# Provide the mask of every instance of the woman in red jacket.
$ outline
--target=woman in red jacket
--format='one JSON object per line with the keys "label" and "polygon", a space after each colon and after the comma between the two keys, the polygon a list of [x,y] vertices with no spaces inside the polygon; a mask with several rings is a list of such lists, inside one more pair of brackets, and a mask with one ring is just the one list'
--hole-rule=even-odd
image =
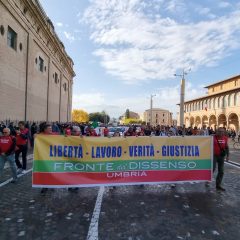
{"label": "woman in red jacket", "polygon": [[11,182],[14,183],[17,181],[17,171],[15,163],[14,155],[16,144],[16,138],[10,135],[10,129],[8,128],[4,128],[3,131],[3,136],[0,136],[0,176],[2,176],[2,172],[5,164],[8,160],[12,173],[13,179]]}

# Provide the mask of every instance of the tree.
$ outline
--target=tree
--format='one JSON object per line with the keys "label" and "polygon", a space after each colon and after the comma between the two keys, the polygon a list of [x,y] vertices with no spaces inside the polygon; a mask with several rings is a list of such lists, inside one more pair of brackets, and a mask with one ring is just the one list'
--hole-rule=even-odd
{"label": "tree", "polygon": [[72,112],[72,121],[75,122],[81,123],[86,122],[90,121],[89,120],[89,116],[88,113],[83,110],[79,109],[74,109]]}
{"label": "tree", "polygon": [[130,113],[129,109],[126,109],[125,116],[125,118],[128,118],[126,119],[130,118]]}
{"label": "tree", "polygon": [[89,121],[95,122],[99,122],[107,124],[108,123],[110,119],[109,115],[107,115],[103,110],[101,113],[99,112],[90,113],[89,116]]}

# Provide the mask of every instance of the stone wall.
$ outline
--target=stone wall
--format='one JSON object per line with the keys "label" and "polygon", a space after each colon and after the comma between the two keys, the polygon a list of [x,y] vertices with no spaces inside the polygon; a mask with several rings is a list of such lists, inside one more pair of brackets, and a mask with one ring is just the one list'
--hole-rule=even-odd
{"label": "stone wall", "polygon": [[[15,120],[44,121],[71,121],[71,99],[73,78],[75,74],[73,70],[73,63],[65,51],[64,46],[54,31],[54,27],[50,19],[49,20],[37,0],[6,0],[0,2],[0,98],[1,107],[0,116],[0,120],[10,119]],[[8,35],[9,29],[16,33],[16,44],[12,48],[8,43]]]}

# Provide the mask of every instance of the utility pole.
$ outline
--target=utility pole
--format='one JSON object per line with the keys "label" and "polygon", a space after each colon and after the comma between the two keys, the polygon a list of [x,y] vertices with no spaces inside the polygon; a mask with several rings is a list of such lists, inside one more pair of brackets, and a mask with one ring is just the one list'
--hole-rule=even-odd
{"label": "utility pole", "polygon": [[174,76],[180,76],[182,78],[181,81],[180,96],[180,126],[183,127],[184,125],[184,106],[185,90],[185,75],[187,75],[191,70],[190,68],[187,73],[186,71],[185,73],[184,68],[182,74],[174,74]]}
{"label": "utility pole", "polygon": [[151,94],[150,99],[150,122],[149,120],[151,127],[152,125],[152,121],[153,117],[152,119],[152,113],[153,101],[153,97],[157,95],[153,94]]}

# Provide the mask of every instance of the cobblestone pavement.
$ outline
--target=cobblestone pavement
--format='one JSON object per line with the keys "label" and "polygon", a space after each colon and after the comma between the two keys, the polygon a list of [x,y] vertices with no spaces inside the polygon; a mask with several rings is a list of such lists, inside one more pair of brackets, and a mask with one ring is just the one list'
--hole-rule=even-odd
{"label": "cobblestone pavement", "polygon": [[192,183],[178,184],[175,189],[168,185],[122,186],[115,189],[104,188],[102,203],[99,207],[100,212],[98,226],[91,229],[98,234],[89,234],[89,228],[98,194],[100,188],[82,188],[75,192],[71,192],[65,189],[49,190],[45,196],[40,193],[40,189],[32,189],[31,184],[31,173],[21,176],[17,184],[10,183],[0,187],[0,240],[11,239],[64,240],[68,239],[111,240],[160,240],[185,239],[202,240],[207,239],[235,240],[240,238],[240,213],[239,209],[240,203],[240,169],[226,164],[224,182],[227,192],[216,192],[213,181],[209,188],[202,183]]}
{"label": "cobblestone pavement", "polygon": [[240,150],[237,150],[233,148],[233,142],[229,141],[230,153],[230,161],[236,162],[236,163],[240,164]]}

